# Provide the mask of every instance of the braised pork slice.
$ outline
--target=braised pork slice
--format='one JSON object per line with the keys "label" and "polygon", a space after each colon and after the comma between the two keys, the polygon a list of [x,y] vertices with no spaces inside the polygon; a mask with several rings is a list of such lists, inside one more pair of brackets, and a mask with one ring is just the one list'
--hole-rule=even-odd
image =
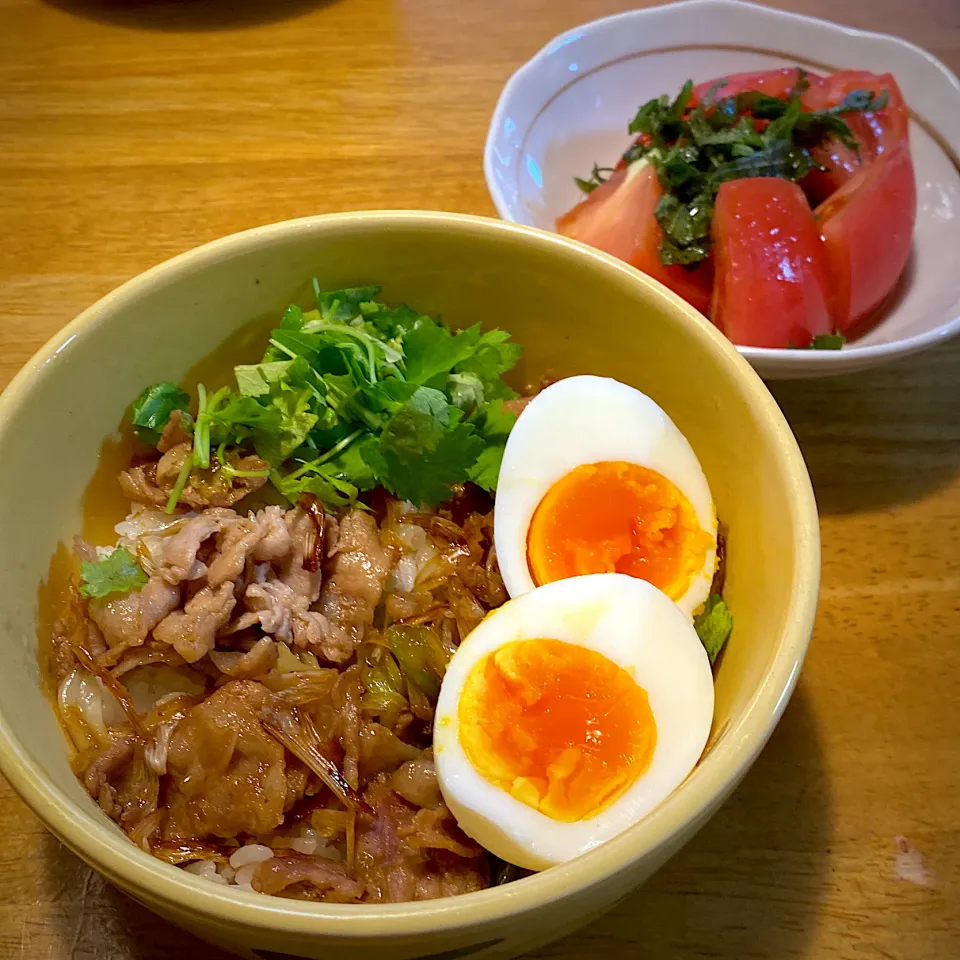
{"label": "braised pork slice", "polygon": [[247,651],[222,651],[212,650],[209,655],[212,662],[220,672],[235,679],[251,679],[258,678],[269,672],[276,665],[278,658],[277,644],[267,636],[259,640]]}
{"label": "braised pork slice", "polygon": [[124,594],[116,594],[90,600],[88,609],[90,616],[101,630],[108,646],[125,648],[142,645],[149,633],[180,605],[180,591],[177,586],[169,584],[159,576],[152,576],[141,589]]}
{"label": "braised pork slice", "polygon": [[343,754],[342,771],[349,785],[355,790],[359,790],[359,766],[361,750],[361,702],[365,693],[365,689],[360,679],[359,668],[354,664],[341,673],[332,691],[331,700],[334,713],[334,733],[338,740]]}
{"label": "braised pork slice", "polygon": [[432,756],[432,751],[425,751],[425,755],[417,759],[406,762],[395,771],[390,780],[390,786],[402,797],[413,805],[423,808],[431,809],[443,807],[443,801]]}
{"label": "braised pork slice", "polygon": [[291,645],[294,637],[294,620],[307,611],[309,604],[308,598],[298,595],[283,581],[276,579],[259,579],[247,587],[244,594],[246,610],[237,623],[236,629],[244,629],[258,623],[265,632],[273,635],[279,640]]}
{"label": "braised pork slice", "polygon": [[183,416],[183,411],[177,409],[172,412],[168,421],[157,444],[157,450],[163,454],[171,449],[182,444],[192,444],[192,434],[184,429]]}
{"label": "braised pork slice", "polygon": [[371,625],[391,568],[390,560],[380,541],[375,519],[368,512],[353,510],[340,521],[336,553],[333,558],[331,573],[323,587],[320,600],[321,609],[341,647],[354,646],[362,640],[367,628]]}
{"label": "braised pork slice", "polygon": [[83,783],[91,797],[95,798],[107,815],[112,817],[118,815],[115,806],[116,788],[112,782],[132,757],[137,737],[131,733],[119,736],[103,750],[90,762],[83,774]]}
{"label": "braised pork slice", "polygon": [[307,599],[310,604],[316,602],[320,595],[322,576],[320,570],[309,570],[306,565],[312,557],[317,533],[315,522],[311,516],[303,510],[297,508],[287,512],[284,519],[291,541],[292,548],[280,568],[279,577],[294,593]]}
{"label": "braised pork slice", "polygon": [[91,657],[98,658],[107,653],[108,649],[100,629],[88,615],[87,604],[75,585],[71,584],[68,592],[67,603],[53,627],[50,665],[57,688],[79,665],[73,649],[80,647],[86,650]]}
{"label": "braised pork slice", "polygon": [[287,789],[284,749],[263,730],[259,716],[270,694],[261,684],[247,679],[228,682],[188,712],[178,724],[170,741],[167,763],[171,783],[167,798],[169,814],[164,830],[165,839],[216,837],[231,838],[242,834],[267,835],[282,822]]}
{"label": "braised pork slice", "polygon": [[393,902],[430,899],[484,889],[489,883],[490,865],[485,851],[461,832],[446,807],[435,810],[420,809],[409,803],[390,788],[384,774],[365,791],[364,799],[369,809],[358,816],[357,828],[355,877],[365,887],[367,898],[374,901]]}
{"label": "braised pork slice", "polygon": [[293,545],[289,529],[285,521],[285,511],[279,506],[271,505],[266,507],[256,515],[261,535],[259,541],[252,553],[253,560],[258,563],[280,560],[292,551]]}
{"label": "braised pork slice", "polygon": [[[231,507],[245,496],[263,487],[267,480],[268,463],[255,456],[234,457],[230,464],[235,470],[256,474],[252,476],[228,476],[216,467],[208,470],[193,469],[180,497],[180,503],[198,509],[209,507]],[[191,443],[176,444],[165,452],[159,460],[133,466],[121,472],[119,482],[124,493],[131,501],[157,506],[165,506],[186,458],[192,455]]]}
{"label": "braised pork slice", "polygon": [[419,756],[421,750],[403,741],[389,728],[378,723],[363,723],[360,732],[360,747],[359,778],[361,783],[370,781],[381,773],[394,771],[402,764]]}
{"label": "braised pork slice", "polygon": [[253,888],[267,894],[278,894],[299,899],[305,899],[339,903],[357,902],[363,894],[364,888],[348,876],[342,865],[320,856],[310,856],[294,853],[283,853],[257,865],[252,882]]}
{"label": "braised pork slice", "polygon": [[214,648],[217,631],[226,624],[236,603],[232,583],[225,583],[215,591],[208,587],[203,587],[186,603],[183,609],[169,614],[154,630],[154,637],[158,640],[172,645],[188,664],[198,661]]}
{"label": "braised pork slice", "polygon": [[156,470],[156,462],[134,465],[121,472],[119,476],[119,484],[124,495],[133,502],[153,506],[161,507],[165,506],[169,498],[169,491],[165,492],[157,485]]}
{"label": "braised pork slice", "polygon": [[255,517],[237,519],[224,527],[218,541],[218,553],[209,566],[207,577],[208,584],[212,587],[216,587],[228,581],[235,581],[241,576],[248,556],[260,542],[266,532],[266,526]]}
{"label": "braised pork slice", "polygon": [[220,531],[224,525],[236,519],[235,511],[223,508],[210,508],[185,522],[177,532],[166,539],[163,546],[163,562],[159,573],[168,583],[175,584],[185,580],[195,580],[207,575],[207,566],[197,556],[204,541]]}

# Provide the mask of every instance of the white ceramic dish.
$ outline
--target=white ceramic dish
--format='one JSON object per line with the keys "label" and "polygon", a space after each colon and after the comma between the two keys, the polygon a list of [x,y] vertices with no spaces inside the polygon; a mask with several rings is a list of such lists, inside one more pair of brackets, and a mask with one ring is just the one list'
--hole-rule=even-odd
{"label": "white ceramic dish", "polygon": [[638,105],[653,96],[677,91],[687,78],[700,81],[734,72],[799,65],[820,73],[851,67],[894,74],[911,109],[911,144],[918,185],[918,211],[913,256],[894,302],[874,330],[839,351],[799,351],[743,347],[739,349],[761,375],[772,379],[813,377],[855,371],[923,350],[960,332],[960,272],[955,265],[960,239],[960,82],[944,65],[923,50],[899,39],[733,0],[692,0],[616,15],[578,27],[554,39],[515,73],[501,94],[489,130],[484,163],[488,189],[503,219],[552,230],[556,219],[581,197],[572,177],[587,174],[594,162],[611,165],[631,142],[626,128]]}

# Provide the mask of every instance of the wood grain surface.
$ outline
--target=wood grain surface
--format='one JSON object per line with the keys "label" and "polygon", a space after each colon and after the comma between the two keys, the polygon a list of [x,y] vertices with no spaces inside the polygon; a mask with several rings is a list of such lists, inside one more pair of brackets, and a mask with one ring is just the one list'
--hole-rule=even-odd
{"label": "wood grain surface", "polygon": [[[616,0],[247,0],[152,2],[130,0],[0,0],[0,386],[49,335],[113,286],[175,253],[230,232],[274,220],[352,208],[421,207],[494,215],[481,174],[481,153],[489,117],[504,80],[551,36],[576,24],[626,7]],[[943,960],[960,954],[960,343],[876,372],[773,388],[807,457],[822,514],[823,590],[817,629],[797,692],[768,747],[740,789],[694,841],[654,879],[604,920],[537,955],[562,960],[631,957],[790,960],[794,958]],[[177,956],[223,957],[160,921],[110,887],[57,843],[6,785],[0,782],[0,957],[147,960]],[[960,0],[780,0],[780,6],[905,36],[960,71]],[[944,269],[957,269],[958,251],[944,252]]]}

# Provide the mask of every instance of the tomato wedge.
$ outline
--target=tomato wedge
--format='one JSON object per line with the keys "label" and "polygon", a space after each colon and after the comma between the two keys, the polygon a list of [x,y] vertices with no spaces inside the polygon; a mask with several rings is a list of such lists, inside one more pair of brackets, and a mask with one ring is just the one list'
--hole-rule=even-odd
{"label": "tomato wedge", "polygon": [[719,188],[712,225],[714,244],[715,272],[711,319],[737,345],[776,348],[808,346],[815,335],[831,332],[830,277],[824,244],[802,188],[789,181],[773,178],[748,178],[726,182]]}
{"label": "tomato wedge", "polygon": [[[863,111],[862,100],[840,114],[858,145],[854,150],[833,139],[812,150],[821,165],[797,184],[778,178],[729,180],[716,189],[721,177],[764,169],[782,176],[790,174],[768,155],[758,158],[767,166],[733,161],[769,144],[747,137],[706,136],[690,117],[665,117],[656,99],[643,105],[646,131],[635,143],[683,148],[669,154],[651,153],[652,161],[628,164],[621,158],[611,179],[558,221],[559,232],[613,254],[661,281],[713,320],[737,344],[764,347],[808,346],[814,337],[837,330],[849,337],[860,334],[898,282],[909,259],[917,205],[917,191],[909,147],[909,113],[893,76],[849,69],[824,77],[794,67],[729,75],[714,94],[718,101],[753,91],[784,101],[803,84],[799,106],[811,113],[837,108],[856,90],[887,98],[882,109]],[[715,200],[708,257],[692,269],[664,265],[659,258],[663,234],[654,214],[664,194],[659,176],[671,182],[670,210],[680,238],[702,216],[704,199]],[[810,148],[802,123],[790,131],[780,129],[792,148]],[[715,80],[693,86],[688,107],[693,110],[716,85]],[[771,111],[758,109],[749,118],[758,133],[768,129]]]}
{"label": "tomato wedge", "polygon": [[838,330],[848,336],[871,315],[893,289],[906,266],[910,254],[917,202],[915,175],[908,147],[903,146],[892,154],[883,155],[862,168],[816,210],[833,280],[835,318]]}
{"label": "tomato wedge", "polygon": [[[800,79],[801,68],[786,68],[770,70],[738,73],[725,77],[726,83],[716,91],[716,98],[721,99],[750,91],[758,91],[780,99],[786,98],[797,85]],[[717,79],[696,85],[693,90],[693,105],[697,104],[716,83]],[[817,88],[824,84],[824,79],[817,74],[806,72],[809,89]]]}
{"label": "tomato wedge", "polygon": [[711,294],[711,269],[709,263],[702,263],[692,270],[679,266],[666,266],[661,262],[659,248],[663,233],[654,215],[663,191],[654,168],[649,163],[616,171],[609,180],[595,189],[578,205],[557,220],[557,229],[561,234],[588,244],[623,260],[667,286],[704,314],[708,310]]}
{"label": "tomato wedge", "polygon": [[863,71],[842,71],[827,77],[820,85],[812,85],[802,98],[804,108],[815,112],[837,106],[849,94],[857,90],[868,90],[877,95],[886,90],[888,101],[884,110],[863,112],[846,112],[841,115],[860,146],[860,154],[835,140],[813,151],[814,158],[828,170],[811,172],[801,183],[814,204],[822,202],[856,175],[862,167],[908,143],[909,113],[896,80],[889,74],[878,75]]}
{"label": "tomato wedge", "polygon": [[[724,85],[717,90],[715,96],[720,99],[755,90],[777,98],[786,98],[800,81],[801,69],[795,67],[762,71],[746,72],[726,76]],[[697,106],[705,95],[713,88],[721,77],[695,85],[693,89],[690,104],[691,110]],[[805,72],[809,88],[824,85],[824,79],[817,74]],[[633,142],[649,144],[649,139],[641,136]],[[620,170],[628,164],[621,158],[615,169]]]}

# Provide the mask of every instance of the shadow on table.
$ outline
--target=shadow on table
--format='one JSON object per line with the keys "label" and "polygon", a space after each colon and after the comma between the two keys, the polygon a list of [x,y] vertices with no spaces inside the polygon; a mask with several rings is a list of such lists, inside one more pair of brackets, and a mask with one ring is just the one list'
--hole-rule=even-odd
{"label": "shadow on table", "polygon": [[590,960],[601,957],[642,957],[646,960],[691,960],[695,958],[776,960],[807,955],[828,877],[828,859],[831,829],[831,792],[815,720],[802,681],[777,730],[747,777],[720,811],[675,858],[629,899],[584,931],[531,955],[529,960]]}
{"label": "shadow on table", "polygon": [[313,9],[331,4],[337,0],[43,0],[47,5],[90,20],[105,22],[141,29],[178,32],[207,31],[253,26],[297,17]]}
{"label": "shadow on table", "polygon": [[833,378],[768,383],[796,435],[812,478],[821,514],[840,514],[887,507],[916,500],[952,483],[960,470],[960,345],[955,343],[878,369]]}

